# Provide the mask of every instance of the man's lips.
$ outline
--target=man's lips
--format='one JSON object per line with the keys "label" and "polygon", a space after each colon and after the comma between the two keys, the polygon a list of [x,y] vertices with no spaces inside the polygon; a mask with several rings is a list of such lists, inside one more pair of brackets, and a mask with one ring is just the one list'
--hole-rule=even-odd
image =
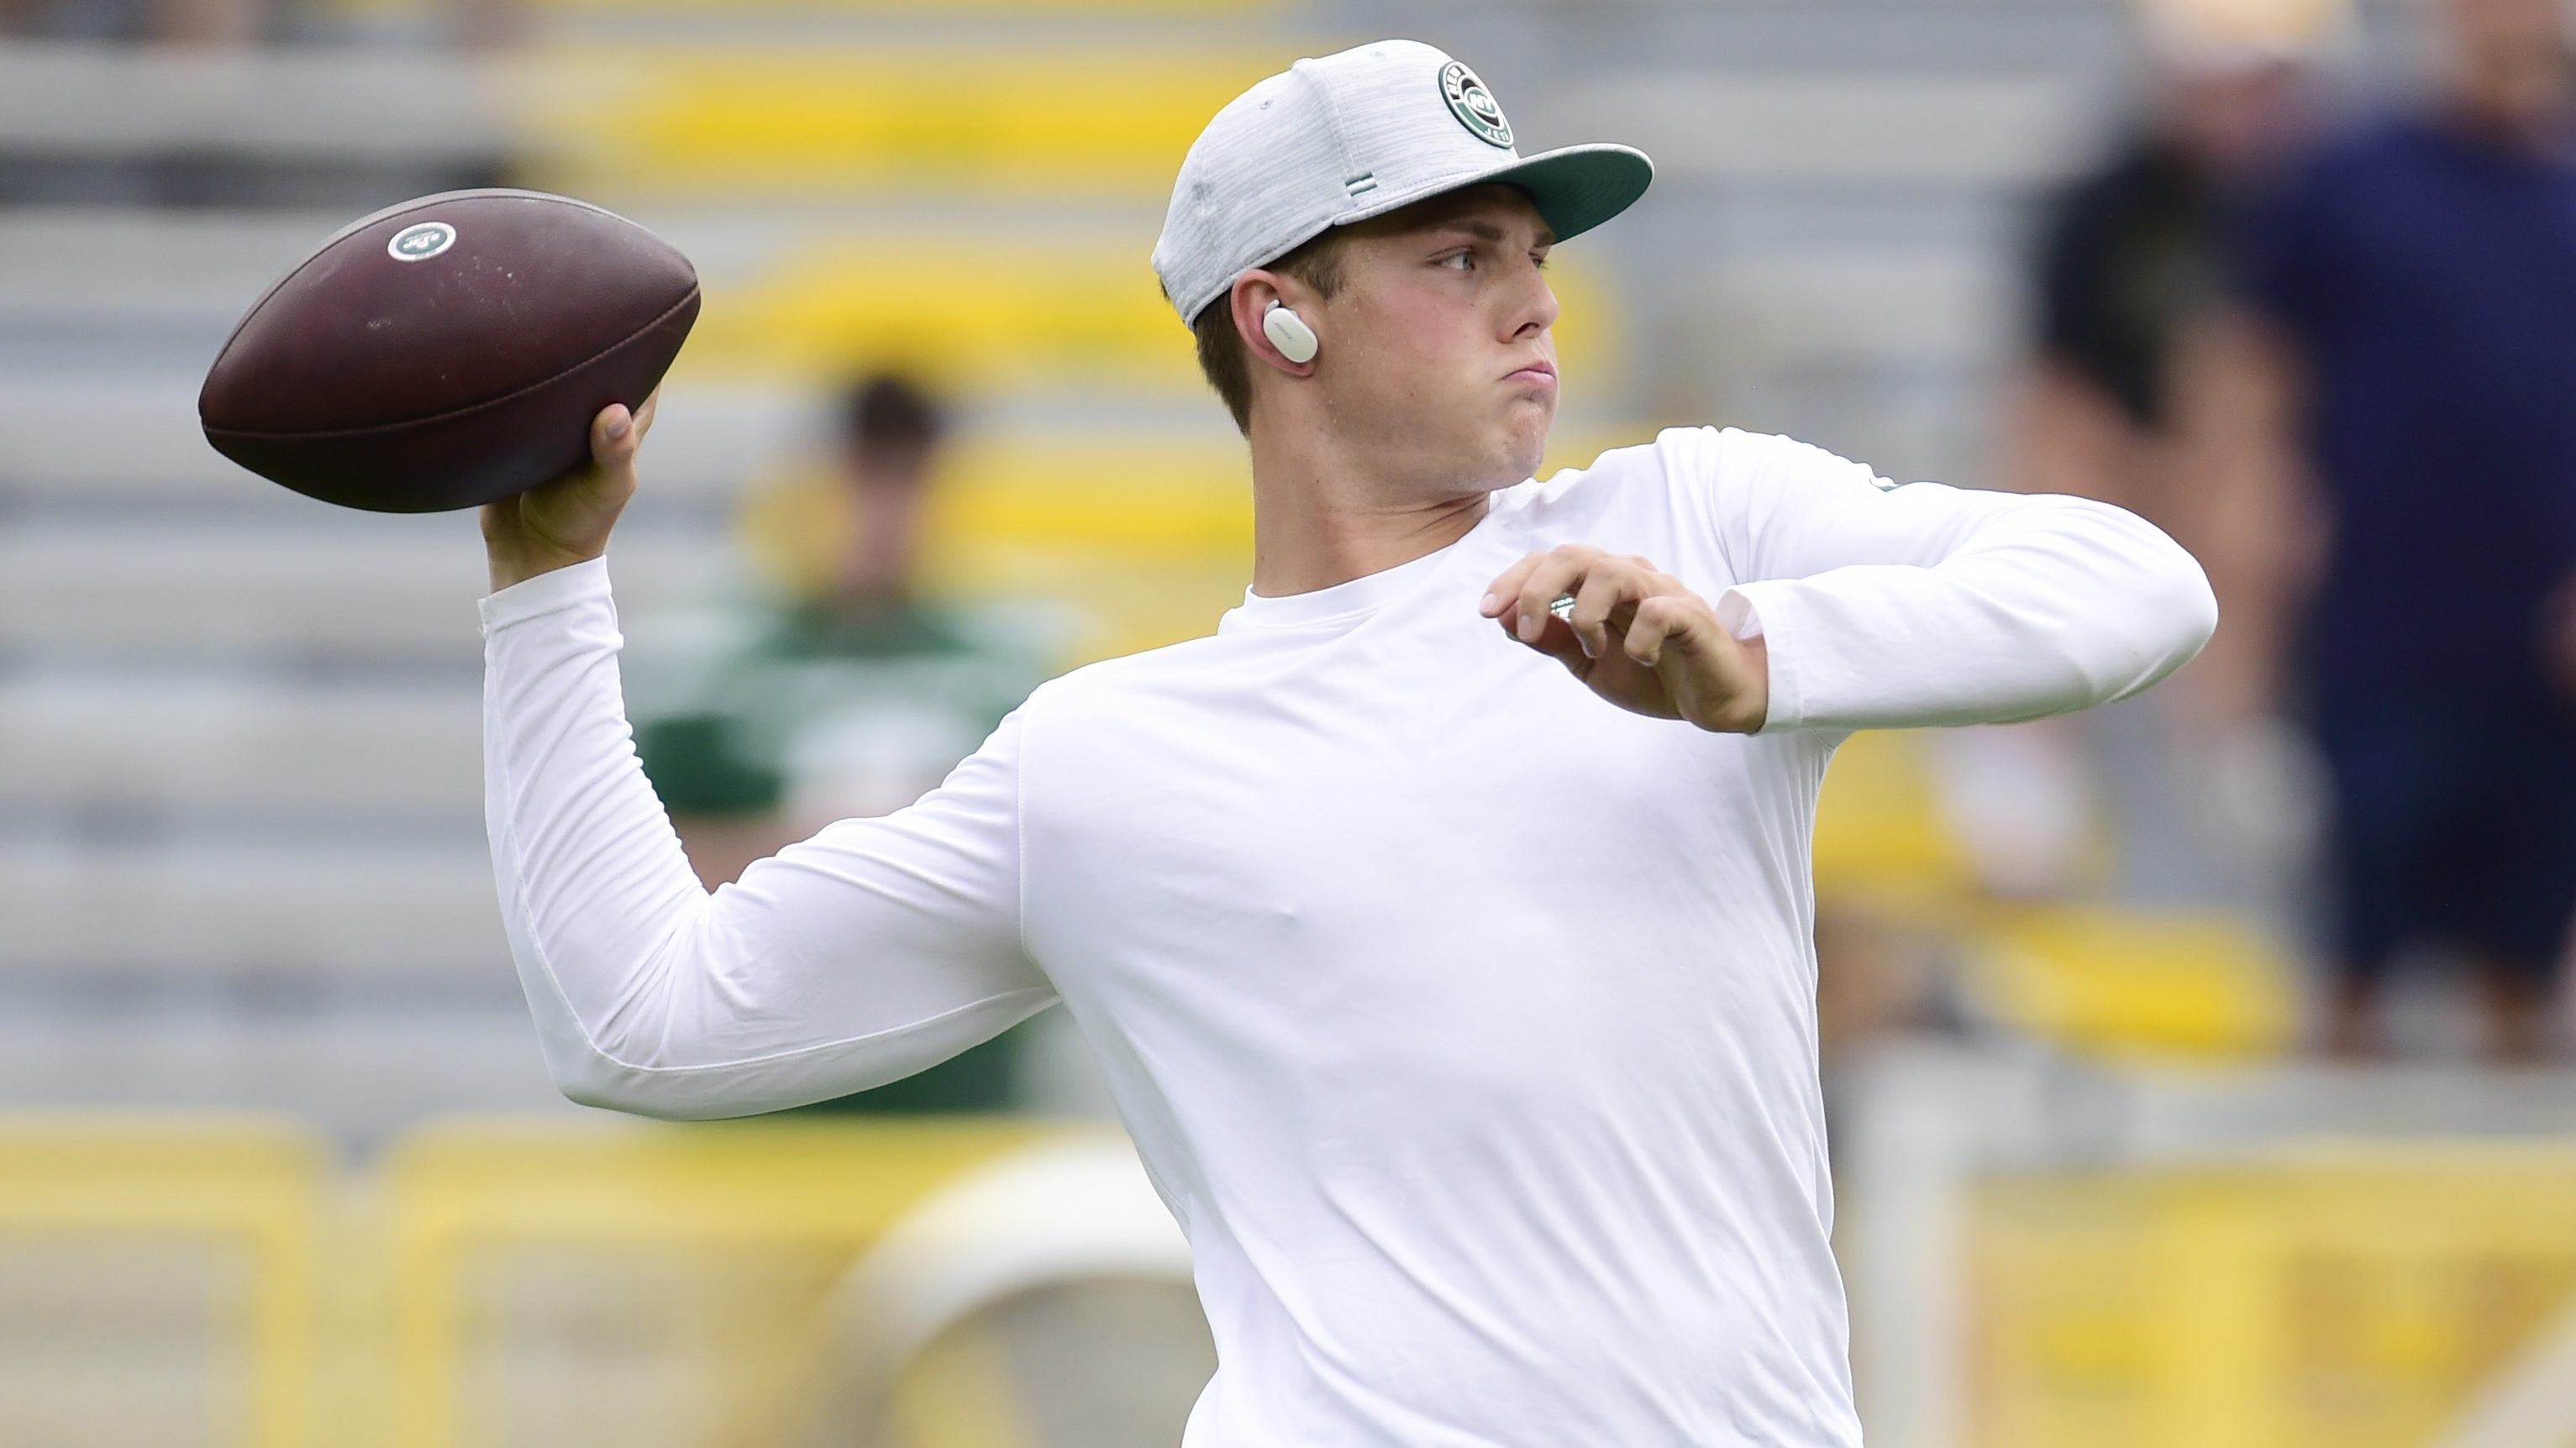
{"label": "man's lips", "polygon": [[1507,382],[1540,383],[1552,388],[1557,382],[1556,370],[1551,363],[1540,361],[1528,364],[1509,373],[1503,380]]}

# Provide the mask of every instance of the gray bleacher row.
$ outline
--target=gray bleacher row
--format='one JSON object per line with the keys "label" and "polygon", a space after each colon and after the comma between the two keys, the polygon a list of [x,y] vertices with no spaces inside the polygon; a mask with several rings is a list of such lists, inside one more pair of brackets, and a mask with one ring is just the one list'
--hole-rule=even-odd
{"label": "gray bleacher row", "polygon": [[[166,365],[152,372],[126,369],[38,373],[11,368],[0,374],[0,501],[23,520],[108,511],[141,522],[156,513],[221,514],[257,523],[356,516],[328,511],[249,474],[210,447],[197,420],[195,395],[203,374]],[[775,465],[786,452],[808,441],[809,399],[772,388],[736,389],[700,384],[657,414],[650,441],[654,498],[678,507],[720,505],[743,477]],[[210,360],[230,320],[220,326],[187,325],[175,349]],[[378,521],[386,534],[425,527],[424,520]],[[0,299],[0,337],[22,321]],[[0,234],[13,223],[0,211]],[[78,325],[55,317],[50,325]]]}
{"label": "gray bleacher row", "polygon": [[[1623,60],[1577,71],[1570,83],[1535,90],[1520,123],[1544,144],[1582,132],[1634,141],[1654,152],[1670,176],[1726,181],[1786,177],[1904,182],[2018,181],[2062,164],[2102,104],[2098,81],[2053,70],[1744,68],[1663,60]],[[97,42],[0,42],[0,153],[116,158],[237,152],[462,168],[529,143],[510,99],[517,60],[436,54],[280,50],[211,59],[164,53],[139,55]]]}
{"label": "gray bleacher row", "polygon": [[[500,941],[480,831],[478,637],[474,600],[486,589],[472,516],[370,516],[327,508],[245,474],[212,452],[195,429],[192,374],[0,375],[0,975],[40,979],[277,979],[495,984]],[[655,490],[611,558],[629,614],[700,596],[721,580],[723,503],[735,481],[794,435],[799,399],[714,393],[669,409],[655,430]]]}
{"label": "gray bleacher row", "polygon": [[321,819],[356,816],[385,824],[471,830],[480,819],[479,716],[472,681],[403,680],[313,681],[228,671],[20,669],[0,678],[0,811],[92,836],[135,835],[177,822],[229,815],[247,819]]}
{"label": "gray bleacher row", "polygon": [[[483,590],[480,550],[472,515],[404,516],[361,514],[308,501],[244,472],[208,447],[194,417],[195,374],[166,371],[37,377],[0,373],[0,656],[54,661],[228,657],[259,664],[384,663],[470,667],[476,649],[472,602]],[[703,589],[722,565],[723,506],[741,480],[800,439],[802,398],[700,388],[656,418],[650,496],[620,541],[620,579],[646,604]]]}
{"label": "gray bleacher row", "polygon": [[222,977],[287,985],[325,982],[493,985],[507,968],[493,886],[479,834],[446,834],[422,840],[322,834],[272,840],[232,831],[143,840],[0,839],[0,970],[11,974],[144,981]]}
{"label": "gray bleacher row", "polygon": [[231,52],[162,47],[142,49],[109,41],[57,40],[0,44],[0,149],[108,156],[186,149],[201,152],[235,150],[271,155],[317,155],[400,162],[433,156],[465,160],[493,153],[509,145],[504,72],[499,64],[428,50],[301,48]]}

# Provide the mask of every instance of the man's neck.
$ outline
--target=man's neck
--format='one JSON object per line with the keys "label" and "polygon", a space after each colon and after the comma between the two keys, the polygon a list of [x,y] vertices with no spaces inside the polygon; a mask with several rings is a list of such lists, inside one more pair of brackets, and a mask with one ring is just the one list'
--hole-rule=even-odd
{"label": "man's neck", "polygon": [[1313,446],[1281,445],[1277,439],[1257,432],[1252,445],[1255,544],[1252,592],[1263,597],[1286,596],[1334,586],[1418,559],[1458,541],[1484,519],[1491,495],[1482,491],[1412,497],[1392,480],[1368,476]]}

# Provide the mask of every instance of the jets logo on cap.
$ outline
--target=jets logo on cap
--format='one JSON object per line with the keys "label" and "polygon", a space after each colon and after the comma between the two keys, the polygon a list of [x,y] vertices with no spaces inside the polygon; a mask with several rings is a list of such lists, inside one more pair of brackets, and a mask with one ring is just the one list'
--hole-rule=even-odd
{"label": "jets logo on cap", "polygon": [[400,261],[417,261],[438,255],[448,249],[456,239],[456,229],[444,222],[423,222],[403,229],[392,238],[387,247],[389,255]]}
{"label": "jets logo on cap", "polygon": [[1512,130],[1499,105],[1480,79],[1463,63],[1451,61],[1440,72],[1441,90],[1451,112],[1479,139],[1498,148],[1509,149],[1514,143]]}

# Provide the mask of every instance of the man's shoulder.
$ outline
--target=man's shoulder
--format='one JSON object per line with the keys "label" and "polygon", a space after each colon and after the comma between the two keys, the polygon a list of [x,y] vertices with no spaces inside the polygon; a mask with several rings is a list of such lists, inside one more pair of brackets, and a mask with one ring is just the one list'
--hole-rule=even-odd
{"label": "man's shoulder", "polygon": [[1612,493],[1660,483],[1668,484],[1727,447],[1726,437],[1736,431],[1703,425],[1663,428],[1647,441],[1601,450],[1588,464],[1560,469],[1543,479],[1533,479],[1495,496],[1498,506],[1508,508],[1542,508],[1579,500],[1602,500]]}
{"label": "man's shoulder", "polygon": [[1662,517],[1711,519],[1751,505],[1760,497],[1826,482],[1860,480],[1887,491],[1895,486],[1865,465],[1799,439],[1730,426],[1700,425],[1665,428],[1647,442],[1604,452],[1587,468],[1563,470],[1542,483],[1524,484],[1507,503],[1535,529],[1558,525],[1585,527],[1609,518],[1619,509],[1648,508]]}
{"label": "man's shoulder", "polygon": [[1089,717],[1126,708],[1143,695],[1160,693],[1205,677],[1208,665],[1226,651],[1224,637],[1211,634],[1133,653],[1087,662],[1040,684],[1030,693],[1025,709],[1033,720],[1044,721]]}
{"label": "man's shoulder", "polygon": [[[1728,483],[1753,475],[1771,476],[1822,471],[1870,473],[1868,468],[1828,449],[1787,435],[1759,432],[1733,426],[1703,425],[1663,428],[1650,443],[1619,451],[1623,466],[1652,467],[1661,471],[1669,483],[1723,489]],[[1605,463],[1615,455],[1604,454]]]}

